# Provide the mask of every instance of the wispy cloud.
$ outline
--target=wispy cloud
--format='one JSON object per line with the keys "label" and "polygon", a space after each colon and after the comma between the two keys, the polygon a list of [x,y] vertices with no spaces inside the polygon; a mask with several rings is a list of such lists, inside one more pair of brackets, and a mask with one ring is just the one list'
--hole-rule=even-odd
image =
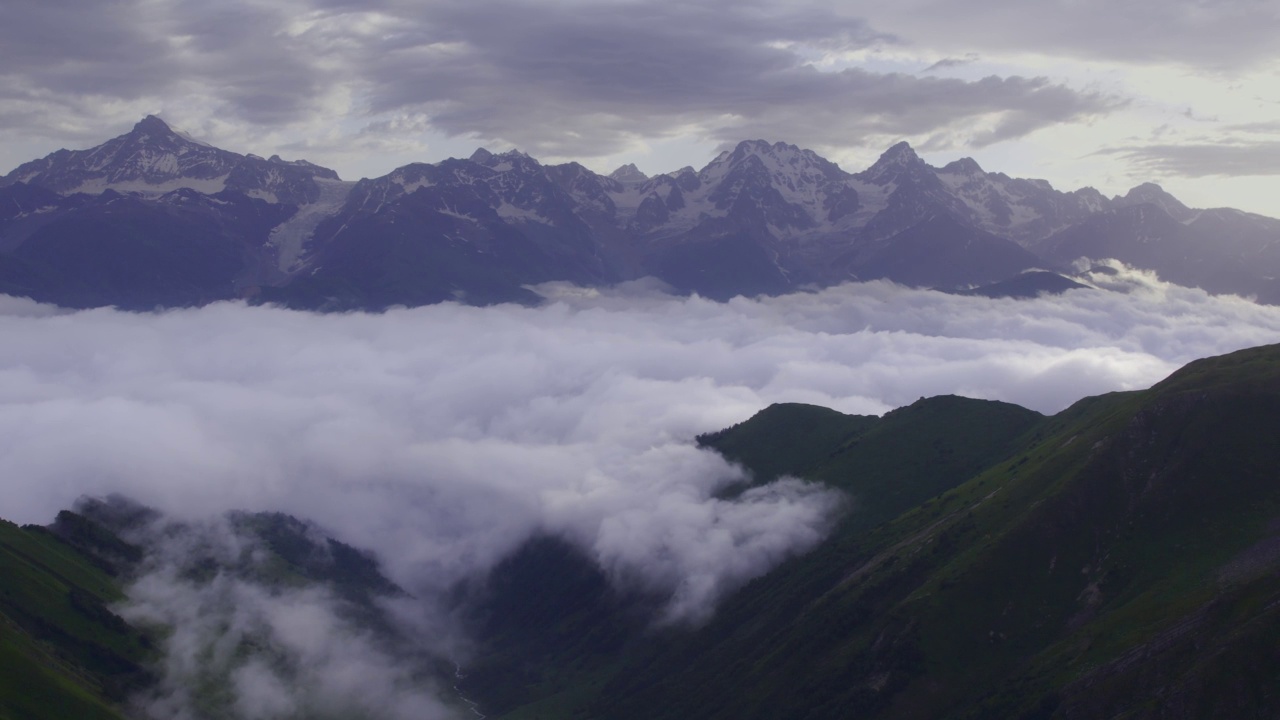
{"label": "wispy cloud", "polygon": [[1121,156],[1142,172],[1156,176],[1204,177],[1209,176],[1280,176],[1280,140],[1265,140],[1251,141],[1229,141],[1209,143],[1163,144],[1138,145],[1110,148],[1100,153]]}

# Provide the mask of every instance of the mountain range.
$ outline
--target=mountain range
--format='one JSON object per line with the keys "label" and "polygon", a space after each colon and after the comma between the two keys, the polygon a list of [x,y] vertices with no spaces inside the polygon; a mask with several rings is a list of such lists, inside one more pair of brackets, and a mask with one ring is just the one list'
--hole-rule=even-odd
{"label": "mountain range", "polygon": [[480,148],[470,158],[407,164],[382,177],[351,182],[316,164],[232,153],[200,142],[149,115],[126,134],[87,150],[62,150],[22,165],[0,179],[0,292],[71,307],[116,306],[130,309],[187,306],[235,297],[318,310],[376,309],[454,300],[476,304],[537,301],[529,286],[553,280],[600,286],[652,275],[679,292],[723,299],[882,278],[913,286],[965,291],[1013,281],[1033,270],[1069,275],[1079,258],[1114,258],[1180,284],[1280,303],[1280,220],[1230,209],[1193,210],[1151,183],[1110,199],[1090,187],[1063,193],[1042,180],[1021,179],[985,170],[968,157],[937,168],[925,163],[907,143],[898,143],[862,172],[850,173],[811,151],[782,143],[743,141],[699,170],[689,167],[650,178],[631,165],[602,176],[576,163],[545,165],[518,151],[495,154]]}

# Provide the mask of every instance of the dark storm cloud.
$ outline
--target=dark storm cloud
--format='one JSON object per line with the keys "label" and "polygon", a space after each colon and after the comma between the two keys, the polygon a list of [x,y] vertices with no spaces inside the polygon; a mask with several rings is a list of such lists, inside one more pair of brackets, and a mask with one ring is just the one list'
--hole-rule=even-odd
{"label": "dark storm cloud", "polygon": [[1280,141],[1271,140],[1237,142],[1139,145],[1108,149],[1103,153],[1122,156],[1133,166],[1147,173],[1158,176],[1204,177],[1209,176],[1269,176],[1280,175]]}

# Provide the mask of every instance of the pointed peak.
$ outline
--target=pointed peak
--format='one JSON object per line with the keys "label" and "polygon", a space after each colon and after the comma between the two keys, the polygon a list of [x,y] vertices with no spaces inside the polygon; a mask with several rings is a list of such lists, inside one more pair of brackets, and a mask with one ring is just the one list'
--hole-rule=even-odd
{"label": "pointed peak", "polygon": [[157,116],[153,115],[147,115],[133,127],[132,133],[143,132],[172,133],[172,129],[167,123]]}
{"label": "pointed peak", "polygon": [[482,147],[476,149],[470,157],[469,160],[482,164],[490,160],[494,157],[493,153]]}
{"label": "pointed peak", "polygon": [[1177,207],[1185,207],[1182,203],[1156,183],[1148,182],[1133,187],[1123,196],[1116,195],[1114,200],[1125,204],[1152,203],[1162,205],[1171,205]]}
{"label": "pointed peak", "polygon": [[642,182],[650,179],[647,175],[638,169],[634,163],[629,163],[621,166],[608,175],[612,179],[621,182]]}
{"label": "pointed peak", "polygon": [[893,145],[882,154],[876,164],[879,164],[887,161],[902,164],[909,162],[921,161],[919,157],[907,141],[903,140]]}
{"label": "pointed peak", "polygon": [[213,147],[208,143],[170,125],[156,115],[148,115],[133,126],[130,135],[153,139],[163,139],[174,140],[207,147]]}
{"label": "pointed peak", "polygon": [[1115,196],[1112,201],[1121,206],[1128,206],[1144,204],[1152,204],[1160,207],[1177,220],[1185,222],[1195,216],[1196,212],[1189,208],[1159,185],[1151,182],[1147,182],[1131,188],[1124,196]]}
{"label": "pointed peak", "polygon": [[906,175],[911,175],[922,170],[928,171],[929,167],[915,152],[906,141],[901,141],[887,149],[872,166],[858,176],[864,180],[878,184],[889,182],[897,182]]}

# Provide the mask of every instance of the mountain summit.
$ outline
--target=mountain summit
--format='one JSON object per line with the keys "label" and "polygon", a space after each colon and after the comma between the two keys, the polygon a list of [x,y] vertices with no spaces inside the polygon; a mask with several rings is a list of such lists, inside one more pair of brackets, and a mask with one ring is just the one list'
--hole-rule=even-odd
{"label": "mountain summit", "polygon": [[[190,138],[155,116],[146,116],[127,133],[88,150],[61,150],[0,177],[0,290],[62,304],[142,306],[198,303],[228,297],[251,297],[312,309],[367,309],[455,300],[469,302],[538,301],[527,287],[552,280],[601,285],[653,275],[677,290],[719,299],[875,278],[958,291],[1007,279],[1033,267],[1067,273],[1076,259],[1112,257],[1180,283],[1280,303],[1280,220],[1224,210],[1191,210],[1156,185],[1140,185],[1122,197],[1108,198],[1090,187],[1063,193],[1042,180],[1016,178],[985,170],[969,157],[935,169],[905,141],[891,146],[868,169],[852,174],[809,149],[765,140],[742,141],[703,166],[650,177],[630,164],[603,176],[577,163],[546,165],[524,153],[477,150],[468,158],[405,165],[382,177],[344,184],[333,171],[305,162],[236,154]],[[181,249],[201,238],[198,262]],[[90,238],[117,238],[116,247]],[[124,270],[146,268],[139,278]],[[124,195],[128,204],[108,207]]]}
{"label": "mountain summit", "polygon": [[42,159],[26,163],[0,179],[0,187],[20,182],[40,186],[64,195],[80,193],[96,195],[108,190],[156,196],[182,188],[208,194],[232,189],[273,202],[305,204],[319,198],[316,178],[338,180],[336,172],[308,163],[290,163],[277,159],[267,160],[251,155],[242,155],[217,148],[175,130],[159,117],[148,114],[127,133],[88,150],[60,150]]}

